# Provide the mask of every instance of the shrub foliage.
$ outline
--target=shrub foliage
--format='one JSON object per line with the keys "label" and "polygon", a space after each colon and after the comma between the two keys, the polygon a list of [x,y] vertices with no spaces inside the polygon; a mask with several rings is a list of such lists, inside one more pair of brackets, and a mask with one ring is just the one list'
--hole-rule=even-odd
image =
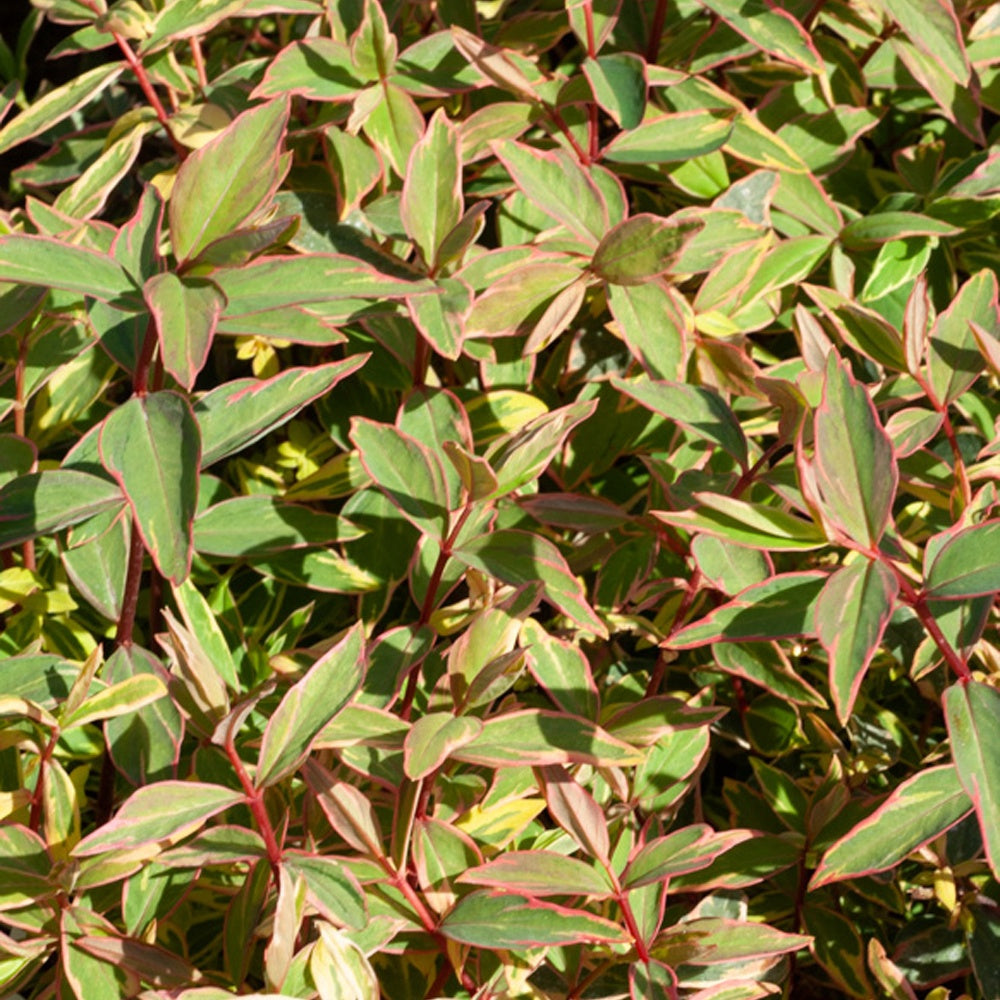
{"label": "shrub foliage", "polygon": [[[1000,996],[1000,662],[994,605],[1000,581],[998,252],[1000,153],[989,144],[1000,103],[1000,5],[935,0],[676,0],[36,0],[18,37],[0,49],[0,153],[18,152],[0,220],[0,614],[0,986],[31,1000],[216,1000],[236,994],[328,1000],[498,997],[747,1000],[760,997]],[[77,60],[68,82],[25,90],[42,19],[65,28],[52,57]]]}

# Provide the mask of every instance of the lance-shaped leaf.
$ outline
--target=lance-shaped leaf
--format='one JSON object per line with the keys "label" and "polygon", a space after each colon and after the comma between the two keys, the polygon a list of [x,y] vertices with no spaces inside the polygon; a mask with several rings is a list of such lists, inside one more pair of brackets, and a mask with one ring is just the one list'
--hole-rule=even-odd
{"label": "lance-shaped leaf", "polygon": [[137,790],[120,808],[113,819],[82,840],[73,850],[73,855],[79,857],[177,842],[202,827],[211,817],[243,800],[243,792],[207,783],[171,780],[162,782]]}
{"label": "lance-shaped leaf", "polygon": [[693,434],[719,445],[745,468],[747,464],[747,442],[739,422],[726,402],[714,389],[677,382],[655,381],[644,377],[628,381],[612,375],[612,384],[619,390],[649,409],[668,419],[679,423]]}
{"label": "lance-shaped leaf", "polygon": [[955,12],[953,4],[923,0],[875,0],[873,7],[879,9],[898,25],[912,42],[946,71],[959,86],[966,86],[969,82],[971,69],[962,38],[962,29]]}
{"label": "lance-shaped leaf", "polygon": [[686,161],[716,150],[726,143],[732,130],[732,112],[726,111],[696,109],[665,114],[648,112],[639,126],[618,136],[605,148],[604,156],[609,162],[624,163],[653,164]]}
{"label": "lance-shaped leaf", "polygon": [[808,571],[775,576],[765,582],[748,587],[728,603],[721,606],[699,621],[685,627],[671,637],[668,642],[671,648],[694,647],[713,642],[755,640],[795,637],[812,634],[815,604],[827,580],[826,574]]}
{"label": "lance-shaped leaf", "polygon": [[606,290],[609,308],[628,347],[650,377],[669,380],[683,380],[688,357],[688,339],[694,335],[693,311],[684,298],[664,280],[651,280],[639,285],[609,285]]}
{"label": "lance-shaped leaf", "polygon": [[992,332],[1000,328],[1000,310],[998,306],[998,282],[993,270],[983,269],[966,282],[948,308],[939,314],[929,335],[927,359],[930,391],[939,404],[951,403],[970,387],[982,373],[982,361],[979,348],[971,324],[974,323]]}
{"label": "lance-shaped leaf", "polygon": [[650,953],[673,967],[682,964],[702,966],[774,957],[796,951],[807,946],[812,939],[806,935],[786,933],[766,924],[739,921],[720,917],[705,917],[678,923],[658,936]]}
{"label": "lance-shaped leaf", "polygon": [[358,451],[364,468],[372,479],[409,521],[423,532],[441,541],[447,532],[449,508],[446,478],[437,455],[424,445],[394,426],[358,417],[352,419],[350,437]]}
{"label": "lance-shaped leaf", "polygon": [[887,211],[863,215],[847,224],[840,234],[841,243],[848,249],[855,250],[864,249],[904,238],[920,236],[951,236],[961,232],[960,228],[932,217],[917,213],[901,211]]}
{"label": "lance-shaped leaf", "polygon": [[315,662],[301,679],[288,690],[272,714],[265,730],[261,746],[255,783],[258,788],[274,784],[293,772],[308,755],[313,741],[323,728],[350,699],[359,687],[364,676],[363,625],[359,622],[342,639]]}
{"label": "lance-shaped leaf", "polygon": [[816,604],[816,632],[829,657],[829,677],[830,689],[839,719],[845,724],[851,713],[862,680],[877,649],[894,609],[894,602],[899,586],[896,576],[884,563],[861,558],[835,571],[826,584]]}
{"label": "lance-shaped leaf", "polygon": [[159,676],[151,674],[138,674],[109,686],[86,699],[71,713],[62,719],[60,725],[63,730],[96,721],[133,713],[168,693],[166,686]]}
{"label": "lance-shaped leaf", "polygon": [[609,860],[610,840],[607,819],[604,812],[590,793],[577,782],[562,765],[554,764],[537,767],[535,771],[549,814],[587,853],[605,863]]}
{"label": "lance-shaped leaf", "polygon": [[1000,726],[996,723],[1000,716],[1000,691],[984,683],[970,681],[952,685],[944,693],[943,704],[953,759],[960,781],[974,804],[983,838],[987,858],[994,875],[1000,875]]}
{"label": "lance-shaped leaf", "polygon": [[147,281],[143,289],[146,302],[155,321],[164,368],[184,387],[191,390],[207,359],[213,336],[226,303],[225,297],[215,284],[208,279],[179,276],[170,271],[154,276]]}
{"label": "lance-shaped leaf", "polygon": [[417,720],[405,737],[403,749],[403,768],[408,778],[416,781],[437,770],[451,754],[453,750],[470,742],[482,731],[482,721],[472,717],[457,717],[448,712],[431,712]]}
{"label": "lance-shaped leaf", "polygon": [[310,855],[289,851],[283,855],[282,863],[291,873],[302,877],[307,887],[309,897],[322,915],[356,929],[361,929],[366,925],[368,917],[363,891],[352,874],[340,860],[331,857]]}
{"label": "lance-shaped leaf", "polygon": [[533,766],[568,763],[590,763],[596,766],[626,766],[639,763],[644,759],[644,752],[612,736],[594,723],[576,716],[544,710],[528,709],[495,717],[485,722],[481,733],[470,742],[452,753],[454,759],[494,767],[502,767],[511,764],[525,764]]}
{"label": "lance-shaped leaf", "polygon": [[758,48],[780,60],[797,66],[814,75],[824,75],[826,71],[823,60],[817,51],[808,33],[791,13],[766,0],[700,0],[703,6],[712,11],[737,32]]}
{"label": "lance-shaped leaf", "polygon": [[240,10],[248,5],[249,0],[195,0],[186,4],[170,4],[163,8],[153,21],[150,32],[142,41],[140,51],[148,52],[160,47],[167,41],[203,35],[228,17],[238,14]]}
{"label": "lance-shaped leaf", "polygon": [[504,582],[518,586],[528,583],[542,582],[546,599],[581,627],[599,636],[607,637],[607,628],[587,602],[581,585],[554,544],[542,536],[518,530],[501,529],[471,539],[453,549],[453,555],[466,564]]}
{"label": "lance-shaped leaf", "polygon": [[0,130],[0,154],[22,142],[46,131],[97,97],[119,77],[126,67],[123,63],[110,63],[95,67],[77,76],[68,83],[49,92],[35,101]]}
{"label": "lance-shaped leaf", "polygon": [[136,286],[125,270],[111,257],[93,250],[47,236],[13,233],[0,237],[0,272],[4,281],[54,288],[89,296],[106,302],[136,295]]}
{"label": "lance-shaped leaf", "polygon": [[445,238],[458,223],[463,211],[458,130],[447,118],[443,109],[437,109],[422,138],[413,148],[405,173],[400,206],[400,215],[407,233],[416,245],[429,268],[437,263],[438,251]]}
{"label": "lance-shaped leaf", "polygon": [[628,131],[636,128],[640,125],[646,109],[647,93],[646,63],[641,56],[628,52],[618,52],[585,59],[581,68],[589,83],[597,103],[621,129]]}
{"label": "lance-shaped leaf", "polygon": [[459,279],[446,277],[438,281],[438,294],[416,295],[405,299],[412,320],[422,335],[440,355],[455,361],[461,356],[465,330],[465,319],[473,300],[472,288]]}
{"label": "lance-shaped leaf", "polygon": [[363,354],[311,368],[293,368],[265,381],[248,378],[226,383],[207,393],[196,402],[194,410],[201,429],[203,442],[202,466],[207,467],[253,443],[284,424],[305,406],[331,389],[343,379],[357,370],[368,360],[369,355]]}
{"label": "lance-shaped leaf", "polygon": [[609,896],[615,889],[605,871],[580,860],[545,850],[508,852],[493,860],[463,873],[458,877],[459,882],[525,893],[531,896],[565,895]]}
{"label": "lance-shaped leaf", "polygon": [[439,925],[438,931],[450,940],[494,950],[517,949],[585,943],[618,942],[626,938],[618,924],[581,910],[556,905],[514,893],[501,893],[484,890],[474,892],[460,900]]}
{"label": "lance-shaped leaf", "polygon": [[759,685],[780,698],[796,704],[825,708],[827,704],[823,696],[797,674],[776,643],[722,643],[712,648],[716,666],[721,670]]}
{"label": "lance-shaped leaf", "polygon": [[307,759],[303,769],[305,779],[331,826],[350,846],[362,854],[377,858],[384,858],[386,842],[374,808],[368,798],[357,788],[345,781],[338,779],[314,759]]}
{"label": "lance-shaped leaf", "polygon": [[810,882],[810,889],[842,880],[870,875],[894,867],[907,856],[949,829],[971,812],[973,805],[960,782],[954,766],[949,764],[920,771],[897,787],[881,805],[826,850]]}
{"label": "lance-shaped leaf", "polygon": [[598,246],[591,263],[591,270],[603,280],[616,285],[638,285],[670,270],[681,254],[687,241],[704,227],[703,219],[692,219],[676,222],[647,213],[643,213],[621,222],[605,235]]}
{"label": "lance-shaped leaf", "polygon": [[928,598],[952,600],[991,594],[1000,591],[1000,520],[993,519],[964,529],[952,534],[936,552],[925,574],[925,594]]}
{"label": "lance-shaped leaf", "polygon": [[198,498],[198,472],[201,454],[199,429],[187,400],[172,391],[160,391],[141,397],[134,397],[113,411],[105,421],[100,434],[100,451],[103,464],[119,483],[129,502],[142,539],[160,572],[175,583],[180,583],[188,575],[192,554],[192,526]]}
{"label": "lance-shaped leaf", "polygon": [[653,840],[644,845],[628,865],[622,879],[623,889],[634,889],[705,868],[719,856],[737,844],[750,838],[752,834],[747,830],[732,830],[717,833],[705,824],[694,824]]}
{"label": "lance-shaped leaf", "polygon": [[493,147],[496,155],[522,193],[536,206],[585,242],[594,245],[605,235],[609,225],[608,209],[604,197],[589,173],[582,168],[576,158],[563,150],[539,150],[511,140]]}
{"label": "lance-shaped leaf", "polygon": [[823,547],[827,544],[826,537],[815,524],[775,507],[737,499],[721,494],[695,492],[692,497],[701,505],[698,510],[670,511],[650,511],[657,519],[692,532],[704,532],[735,543],[763,550],[806,551]]}
{"label": "lance-shaped leaf", "polygon": [[349,101],[364,88],[367,81],[354,64],[349,46],[343,42],[323,37],[314,37],[291,43],[269,61],[263,80],[252,93],[253,97],[281,97],[289,93],[315,101]]}
{"label": "lance-shaped leaf", "polygon": [[179,261],[189,260],[214,241],[231,233],[268,204],[288,168],[289,159],[281,154],[281,146],[288,120],[289,102],[285,99],[270,102],[240,114],[219,134],[193,153],[181,164],[172,192],[169,205],[170,234],[175,255]]}
{"label": "lance-shaped leaf", "polygon": [[41,536],[51,534],[122,504],[125,498],[118,486],[101,477],[78,471],[67,469],[30,473],[16,477],[0,488],[0,548],[5,548]]}
{"label": "lance-shaped leaf", "polygon": [[850,539],[869,549],[877,547],[890,518],[899,476],[891,440],[880,423],[873,403],[866,389],[852,377],[845,365],[831,352],[827,362],[823,400],[815,415],[815,479],[824,516]]}

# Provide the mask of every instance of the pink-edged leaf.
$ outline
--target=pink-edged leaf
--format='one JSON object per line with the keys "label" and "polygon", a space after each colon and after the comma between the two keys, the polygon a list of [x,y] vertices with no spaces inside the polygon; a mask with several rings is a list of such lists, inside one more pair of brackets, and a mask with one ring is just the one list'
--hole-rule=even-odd
{"label": "pink-edged leaf", "polygon": [[587,790],[574,779],[564,767],[558,764],[537,766],[536,773],[550,816],[590,855],[603,862],[609,861],[610,841],[607,820],[604,812]]}
{"label": "pink-edged leaf", "polygon": [[915,452],[934,437],[943,424],[943,416],[942,412],[921,407],[906,407],[893,413],[886,423],[886,431],[893,443],[897,459],[903,458]]}
{"label": "pink-edged leaf", "polygon": [[205,978],[196,967],[171,951],[142,941],[109,934],[104,936],[86,935],[72,939],[73,947],[106,964],[139,976],[146,983],[154,987],[167,988],[185,987],[204,982]]}
{"label": "pink-edged leaf", "polygon": [[345,781],[337,778],[312,758],[306,760],[303,772],[306,781],[332,828],[347,844],[364,855],[376,858],[384,858],[386,842],[374,809],[369,799],[359,790]]}
{"label": "pink-edged leaf", "polygon": [[611,382],[621,392],[629,396],[648,409],[678,423],[695,435],[718,445],[745,468],[747,464],[747,443],[742,429],[732,410],[719,393],[712,388],[669,381],[656,381],[645,377],[627,380],[612,375]]}
{"label": "pink-edged leaf", "polygon": [[974,320],[970,322],[970,327],[977,345],[983,358],[994,375],[1000,375],[1000,339],[997,334],[989,331]]}
{"label": "pink-edged leaf", "polygon": [[645,756],[644,752],[612,736],[594,723],[576,716],[540,709],[525,709],[486,720],[479,736],[452,753],[453,758],[475,764],[492,767],[504,767],[515,763],[534,766],[567,763],[589,763],[595,766],[627,766],[641,763]]}
{"label": "pink-edged leaf", "polygon": [[717,833],[705,824],[696,824],[681,829],[646,843],[633,858],[624,872],[622,884],[625,889],[633,889],[663,881],[675,875],[685,874],[705,868],[719,856],[740,842],[751,838],[751,832],[746,830],[734,830]]}
{"label": "pink-edged leaf", "polygon": [[555,895],[606,897],[614,892],[614,886],[604,871],[580,860],[547,850],[531,851],[509,851],[483,865],[467,871],[458,878],[459,882],[502,889],[506,891],[521,892],[533,897]]}
{"label": "pink-edged leaf", "polygon": [[523,102],[535,104],[538,99],[533,83],[533,78],[540,79],[540,75],[533,62],[513,51],[496,47],[469,31],[453,24],[450,28],[455,47],[462,55],[485,79],[514,94]]}
{"label": "pink-edged leaf", "polygon": [[193,552],[193,520],[197,505],[201,444],[198,424],[186,399],[172,391],[157,391],[144,396],[135,396],[112,411],[102,426],[99,445],[102,463],[120,485],[128,500],[144,544],[162,575],[178,584],[188,576]]}
{"label": "pink-edged leaf", "polygon": [[403,751],[403,768],[408,778],[417,781],[438,769],[451,754],[454,749],[462,747],[476,738],[482,730],[482,721],[473,717],[457,717],[448,712],[431,712],[416,721],[405,737]]}
{"label": "pink-edged leaf", "polygon": [[204,35],[229,17],[238,15],[242,9],[248,6],[249,0],[194,0],[185,5],[170,4],[160,10],[153,20],[148,34],[142,40],[140,51],[144,53],[163,47],[165,42]]}
{"label": "pink-edged leaf", "polygon": [[542,536],[513,529],[500,529],[473,538],[456,547],[452,554],[462,562],[503,582],[518,586],[529,583],[541,582],[546,600],[572,620],[581,628],[601,637],[607,637],[607,628],[587,602],[582,586],[555,545]]}
{"label": "pink-edged leaf", "polygon": [[832,352],[827,360],[823,400],[815,415],[815,478],[824,516],[850,539],[868,548],[876,548],[890,520],[899,475],[891,440],[881,425],[873,403],[865,387],[854,379],[846,366]]}
{"label": "pink-edged leaf", "polygon": [[198,782],[169,780],[139,789],[130,796],[110,821],[79,842],[73,850],[73,855],[80,857],[144,847],[175,843],[199,829],[212,817],[245,799],[242,792],[216,785]]}
{"label": "pink-edged leaf", "polygon": [[586,943],[619,942],[626,940],[626,936],[617,924],[582,910],[560,906],[513,893],[476,891],[460,900],[439,925],[439,932],[450,940],[495,950],[516,949]]}
{"label": "pink-edged leaf", "polygon": [[918,1000],[917,995],[903,971],[889,959],[884,945],[876,938],[870,938],[868,944],[867,955],[868,967],[887,1000]]}
{"label": "pink-edged leaf", "polygon": [[363,131],[379,150],[398,176],[405,178],[410,155],[422,136],[424,129],[424,119],[414,99],[406,92],[393,84],[384,82],[376,86],[380,98],[364,122]]}
{"label": "pink-edged leaf", "polygon": [[881,805],[826,850],[810,881],[811,889],[843,880],[869,875],[892,868],[910,854],[952,827],[972,811],[973,805],[963,788],[953,765],[948,764],[920,771],[897,787]]}
{"label": "pink-edged leaf", "polygon": [[941,0],[875,0],[873,6],[885,14],[900,27],[910,40],[944,69],[957,85],[964,87],[968,85],[971,71],[969,59],[964,46],[962,28],[952,3]]}
{"label": "pink-edged leaf", "polygon": [[925,554],[930,565],[925,568],[925,596],[932,599],[958,600],[970,597],[990,595],[1000,591],[1000,519],[992,519],[952,533],[934,553],[932,559],[930,550]]}
{"label": "pink-edged leaf", "polygon": [[579,646],[547,633],[536,620],[528,618],[522,628],[522,640],[528,648],[528,669],[558,706],[566,711],[588,718],[596,718],[599,704],[598,693],[589,662]]}
{"label": "pink-edged leaf", "polygon": [[221,132],[191,154],[180,166],[169,202],[169,223],[174,254],[180,262],[191,259],[212,242],[231,233],[268,204],[289,166],[289,158],[280,152],[288,121],[289,99],[283,98],[243,112]]}
{"label": "pink-edged leaf", "polygon": [[679,923],[659,934],[651,950],[652,956],[672,966],[681,964],[703,966],[775,957],[797,951],[809,945],[811,938],[807,935],[787,933],[763,923],[744,922],[726,918],[705,917]]}
{"label": "pink-edged leaf", "polygon": [[785,638],[812,634],[815,604],[827,580],[827,575],[820,572],[807,571],[778,575],[744,590],[728,603],[721,606],[699,621],[685,627],[671,637],[668,642],[671,648],[694,647],[714,642],[755,640]]}
{"label": "pink-edged leaf", "polygon": [[463,213],[462,170],[459,155],[459,137],[457,127],[449,121],[443,110],[438,108],[419,142],[413,147],[405,173],[400,205],[400,215],[407,233],[416,245],[428,267],[436,266],[439,250],[446,237],[458,223]]}
{"label": "pink-edged leaf", "polygon": [[363,366],[370,355],[362,354],[310,368],[291,368],[268,380],[246,378],[223,384],[200,398],[195,405],[194,411],[201,429],[203,445],[202,464],[205,468],[253,443],[290,420],[297,412]]}
{"label": "pink-edged leaf", "polygon": [[713,647],[713,656],[717,667],[728,674],[748,680],[759,685],[778,697],[793,703],[812,707],[827,708],[827,702],[819,692],[799,676],[778,643],[756,643],[721,643]]}
{"label": "pink-edged leaf", "polygon": [[704,219],[675,221],[643,212],[618,224],[603,236],[591,262],[591,269],[596,276],[614,285],[640,285],[670,270],[683,252],[686,243],[704,227]]}
{"label": "pink-edged leaf", "polygon": [[629,984],[631,1000],[677,1000],[678,996],[677,988],[678,984],[677,977],[673,970],[667,965],[652,958],[647,962],[633,962],[629,968]]}
{"label": "pink-edged leaf", "polygon": [[463,486],[472,500],[481,500],[494,494],[498,486],[497,476],[487,460],[469,451],[457,442],[451,440],[442,442],[442,449],[458,473]]}
{"label": "pink-edged leaf", "polygon": [[951,403],[970,387],[982,373],[982,359],[979,347],[971,324],[975,323],[987,330],[1000,330],[1000,314],[997,277],[992,270],[984,269],[965,282],[947,309],[939,314],[930,332],[927,359],[929,390],[940,405]]}
{"label": "pink-edged leaf", "polygon": [[860,558],[837,570],[827,582],[816,604],[816,633],[828,653],[830,689],[839,720],[844,723],[850,716],[861,682],[876,651],[893,612],[895,599],[899,586],[896,576],[884,563]]}
{"label": "pink-edged leaf", "polygon": [[465,332],[465,320],[473,301],[473,290],[461,279],[445,277],[437,281],[438,294],[410,296],[405,300],[411,318],[423,337],[428,341],[437,353],[451,360],[457,360],[461,355]]}
{"label": "pink-edged leaf", "polygon": [[283,97],[290,94],[321,102],[341,102],[352,101],[368,82],[358,71],[353,62],[350,47],[346,43],[323,37],[314,37],[290,43],[269,61],[263,80],[252,93],[253,98]]}
{"label": "pink-edged leaf", "polygon": [[367,925],[368,914],[363,891],[351,871],[338,859],[326,856],[312,855],[296,851],[285,851],[281,864],[288,869],[292,875],[301,877],[306,885],[310,901],[325,918],[355,929],[362,929]]}
{"label": "pink-edged leaf", "polygon": [[[585,59],[581,67],[598,104],[621,129],[628,131],[640,125],[646,110],[648,85],[646,61],[640,56],[630,52],[617,52]],[[577,11],[586,5],[578,3]]]}
{"label": "pink-edged leaf", "polygon": [[867,976],[865,946],[853,919],[826,907],[807,902],[803,909],[803,929],[813,937],[812,950],[817,961],[846,995],[859,998],[873,997],[874,990]]}
{"label": "pink-edged leaf", "polygon": [[1000,718],[1000,690],[975,680],[952,685],[944,692],[943,705],[955,768],[962,785],[974,804],[982,833],[986,855],[994,875],[1000,875],[1000,727],[997,723]]}
{"label": "pink-edged leaf", "polygon": [[146,302],[155,321],[164,368],[186,389],[191,390],[198,375],[206,363],[214,334],[226,303],[225,296],[212,281],[204,278],[193,278],[166,272],[149,279],[143,289]]}
{"label": "pink-edged leaf", "polygon": [[683,380],[689,353],[688,343],[694,334],[693,312],[685,299],[664,280],[651,280],[638,285],[624,285],[612,284],[607,287],[608,305],[621,336],[651,378],[678,381]]}
{"label": "pink-edged leaf", "polygon": [[312,742],[323,728],[352,697],[361,683],[365,670],[363,627],[360,621],[309,668],[303,677],[287,691],[268,721],[261,744],[255,783],[260,788],[276,783],[296,770],[309,753]]}
{"label": "pink-edged leaf", "polygon": [[409,521],[421,531],[440,541],[444,539],[448,528],[449,504],[446,477],[438,456],[422,443],[392,425],[378,423],[363,417],[354,417],[351,422],[350,438],[359,453],[362,464],[370,477]]}
{"label": "pink-edged leaf", "polygon": [[497,157],[526,198],[585,242],[595,246],[604,236],[609,226],[608,209],[600,190],[588,172],[582,168],[576,159],[563,149],[541,150],[513,141],[508,141],[493,147]]}
{"label": "pink-edged leaf", "polygon": [[703,5],[717,15],[738,33],[763,51],[782,61],[799,67],[808,73],[816,75],[825,75],[826,71],[823,60],[814,45],[809,34],[793,15],[779,5],[768,0],[699,0]]}
{"label": "pink-edged leaf", "polygon": [[577,315],[584,302],[589,284],[588,278],[582,276],[558,293],[545,308],[534,327],[523,349],[525,355],[536,354],[546,348],[568,328]]}
{"label": "pink-edged leaf", "polygon": [[228,865],[238,862],[251,862],[266,857],[266,846],[262,837],[254,831],[243,827],[224,824],[211,827],[186,842],[166,851],[157,858],[157,863],[178,868],[198,868],[215,865]]}
{"label": "pink-edged leaf", "polygon": [[616,137],[604,150],[604,158],[613,163],[654,164],[685,161],[714,151],[727,142],[733,129],[732,111],[695,109],[664,114],[647,112],[643,122],[635,128]]}

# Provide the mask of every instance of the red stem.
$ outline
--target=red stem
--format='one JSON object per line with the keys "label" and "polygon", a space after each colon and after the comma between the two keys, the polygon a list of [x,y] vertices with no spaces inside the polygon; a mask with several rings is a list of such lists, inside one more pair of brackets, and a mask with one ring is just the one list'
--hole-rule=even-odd
{"label": "red stem", "polygon": [[646,965],[650,962],[651,957],[636,922],[625,892],[620,892],[617,896],[617,900],[621,908],[627,929],[633,938],[639,959]]}
{"label": "red stem", "polygon": [[34,790],[32,794],[29,818],[29,828],[36,833],[40,830],[42,818],[42,807],[47,768],[59,738],[59,732],[57,728],[50,735],[50,739],[39,756],[39,771]]}
{"label": "red stem", "polygon": [[557,109],[553,108],[549,112],[551,119],[557,127],[564,135],[580,161],[585,166],[590,165],[591,160],[587,153],[582,149],[570,131],[568,126]]}
{"label": "red stem", "polygon": [[254,818],[255,823],[264,841],[274,880],[278,879],[282,852],[264,802],[264,790],[255,788],[235,747],[235,735],[230,728],[225,740],[225,751],[243,789],[247,803]]}
{"label": "red stem", "polygon": [[653,63],[657,61],[664,28],[667,4],[667,0],[657,0],[646,53],[647,62]]}
{"label": "red stem", "polygon": [[[19,345],[18,357],[15,368],[15,399],[13,407],[14,415],[14,428],[15,434],[21,437],[26,437],[26,408],[25,387],[24,383],[28,348],[28,335],[26,334],[22,339]],[[22,555],[24,568],[32,571],[36,568],[35,548],[33,539],[28,539],[22,545]],[[36,468],[33,462],[32,469]]]}

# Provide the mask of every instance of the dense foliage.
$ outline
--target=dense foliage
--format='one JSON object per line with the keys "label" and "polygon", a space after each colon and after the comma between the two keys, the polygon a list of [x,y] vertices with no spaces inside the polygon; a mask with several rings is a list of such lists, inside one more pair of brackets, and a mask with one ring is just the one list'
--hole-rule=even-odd
{"label": "dense foliage", "polygon": [[[758,997],[1000,997],[1000,662],[994,594],[1000,589],[998,249],[1000,154],[990,143],[1000,105],[1000,4],[932,0],[260,0],[32,0],[34,9],[0,57],[0,154],[15,154],[0,222],[0,986],[29,1000],[273,996],[335,1000],[498,997],[748,1000]],[[34,40],[42,25],[64,27],[49,64]],[[45,66],[74,68],[48,84]]]}

